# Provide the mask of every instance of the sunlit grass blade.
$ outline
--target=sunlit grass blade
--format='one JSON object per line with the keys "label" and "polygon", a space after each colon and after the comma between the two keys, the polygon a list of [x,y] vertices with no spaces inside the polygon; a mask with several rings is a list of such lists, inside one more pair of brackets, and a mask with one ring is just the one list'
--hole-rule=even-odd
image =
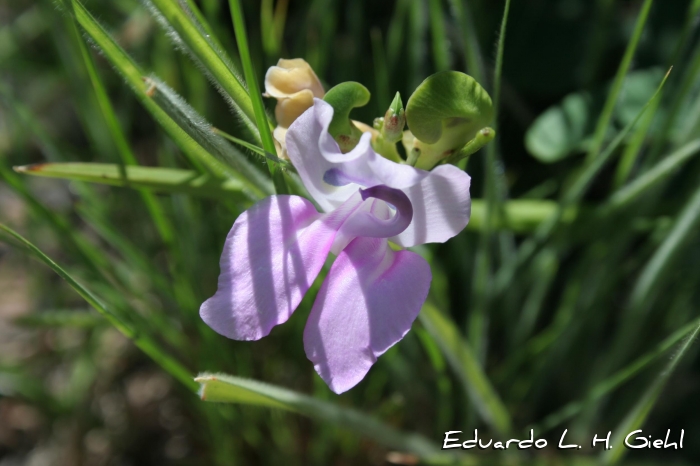
{"label": "sunlit grass blade", "polygon": [[457,376],[480,415],[486,423],[499,433],[506,434],[511,430],[511,423],[510,416],[499,396],[495,391],[477,358],[474,352],[461,335],[457,327],[432,304],[428,302],[423,307],[419,316],[420,321],[441,349],[450,366]]}
{"label": "sunlit grass blade", "polygon": [[[251,58],[246,32],[242,8],[238,0],[229,0],[229,4],[238,48],[246,80],[248,85],[255,118],[262,142],[262,145],[265,151],[276,156],[277,154],[269,123],[258,85],[256,75]],[[267,160],[267,164],[275,187],[276,194],[288,194],[288,188],[281,168],[274,162]]]}
{"label": "sunlit grass blade", "polygon": [[614,438],[613,442],[612,449],[605,451],[602,455],[602,463],[608,465],[616,464],[623,458],[627,451],[623,444],[626,434],[642,427],[671,376],[700,332],[700,324],[696,323],[694,328],[686,338],[665,368],[651,384],[615,431],[619,434]]}
{"label": "sunlit grass blade", "polygon": [[[242,195],[246,187],[236,179],[221,180],[208,175],[203,175],[191,170],[159,167],[132,166],[126,167],[126,179],[121,173],[119,165],[113,164],[67,162],[65,163],[49,163],[15,167],[16,172],[27,175],[49,177],[102,184],[121,187],[150,189],[157,192],[170,193],[182,193],[201,197],[245,199]],[[507,214],[507,224],[496,224],[496,227],[520,233],[531,233],[544,221],[550,218],[557,208],[557,202],[545,200],[515,199],[504,204]],[[485,216],[485,204],[483,200],[473,198],[471,217],[467,229],[478,231],[484,228]],[[578,214],[578,209],[571,207],[564,213],[562,221],[572,222]]]}
{"label": "sunlit grass blade", "polygon": [[0,233],[3,238],[8,237],[23,247],[33,256],[45,264],[64,280],[90,305],[101,314],[118,330],[128,338],[162,368],[187,387],[193,391],[197,389],[197,384],[193,381],[189,372],[186,368],[167,354],[145,334],[133,328],[113,312],[94,295],[77,281],[65,270],[29,241],[5,225],[0,224]]}
{"label": "sunlit grass blade", "polygon": [[[241,181],[252,186],[251,190],[258,196],[272,194],[273,188],[268,177],[264,176],[263,172],[253,165],[242,152],[225,141],[223,132],[215,128],[180,96],[168,86],[156,77],[152,76],[144,79],[152,91],[152,99],[201,146],[220,161],[233,168]],[[259,148],[253,144],[238,139],[237,142],[257,154]]]}
{"label": "sunlit grass blade", "polygon": [[214,84],[223,91],[224,95],[230,97],[229,103],[239,114],[245,125],[257,139],[258,135],[255,123],[256,119],[252,100],[249,92],[230,59],[226,55],[218,42],[214,39],[210,29],[208,31],[196,23],[194,17],[187,11],[182,3],[168,0],[145,0],[146,5],[156,7],[151,9],[161,24],[176,33],[175,37],[179,38],[183,46],[190,52],[190,56],[201,65],[210,75]]}
{"label": "sunlit grass blade", "polygon": [[[246,178],[215,158],[195,140],[154,101],[150,93],[156,90],[143,81],[143,73],[124,51],[81,4],[78,0],[64,0],[70,2],[67,6],[74,15],[80,25],[102,51],[108,59],[125,79],[141,103],[178,145],[191,163],[196,167],[204,167],[216,176],[229,177],[237,177],[245,182]],[[262,195],[258,188],[251,183],[250,188]]]}
{"label": "sunlit grass blade", "polygon": [[587,155],[586,160],[590,162],[598,157],[601,149],[616,105],[624,82],[625,77],[630,67],[638,45],[652,5],[654,0],[645,0],[638,16],[632,36],[628,44],[605,103],[601,115],[597,121],[592,143]]}
{"label": "sunlit grass blade", "polygon": [[548,416],[534,427],[535,431],[544,433],[558,426],[577,415],[588,406],[607,395],[639,373],[661,357],[671,348],[690,333],[696,330],[700,321],[696,320],[678,330],[658,344],[650,351],[641,356],[625,367],[592,388],[583,399],[570,403]]}
{"label": "sunlit grass blade", "polygon": [[121,169],[117,164],[77,163],[52,163],[15,167],[15,171],[24,174],[89,182],[136,189],[143,188],[160,192],[181,193],[222,199],[229,198],[245,199],[242,195],[246,187],[236,179],[221,180],[210,175],[203,175],[191,170],[157,167],[131,166],[126,167],[126,179],[122,174]]}
{"label": "sunlit grass blade", "polygon": [[345,408],[289,390],[253,380],[222,374],[206,374],[201,374],[195,379],[200,385],[200,395],[203,401],[226,403],[232,403],[281,409],[307,416],[315,420],[339,425],[344,428],[368,437],[374,441],[392,448],[426,457],[442,456],[440,448],[419,435],[402,433],[369,416],[349,408]]}
{"label": "sunlit grass blade", "polygon": [[677,150],[665,157],[654,166],[639,177],[621,188],[611,195],[604,205],[599,208],[602,213],[607,213],[618,210],[628,205],[651,188],[666,179],[679,169],[684,164],[700,152],[700,138],[686,144]]}

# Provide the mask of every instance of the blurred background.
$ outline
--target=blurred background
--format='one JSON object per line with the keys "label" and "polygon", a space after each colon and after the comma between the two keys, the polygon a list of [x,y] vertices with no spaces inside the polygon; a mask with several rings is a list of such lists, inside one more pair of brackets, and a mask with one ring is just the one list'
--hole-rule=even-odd
{"label": "blurred background", "polygon": [[[527,437],[529,427],[551,442],[549,448],[501,457],[487,450],[480,464],[595,464],[603,450],[586,448],[575,454],[553,448],[565,427],[574,441],[617,432],[635,415],[654,439],[685,429],[684,449],[635,451],[610,461],[631,464],[700,464],[700,378],[697,343],[678,353],[698,315],[700,274],[699,193],[700,163],[691,156],[700,150],[700,47],[696,31],[698,0],[520,0],[512,2],[504,45],[499,115],[491,162],[484,149],[469,159],[473,198],[482,200],[468,229],[448,243],[425,248],[435,275],[430,297],[465,339],[507,411],[514,439]],[[237,199],[207,199],[182,193],[146,195],[140,190],[30,176],[12,171],[12,166],[65,161],[117,163],[126,151],[115,142],[120,133],[139,165],[196,169],[140,102],[110,61],[59,1],[3,0],[0,4],[0,221],[24,235],[136,328],[149,335],[192,373],[219,371],[265,381],[368,413],[401,430],[417,432],[440,444],[446,430],[482,429],[484,438],[499,438],[499,430],[482,418],[461,375],[428,327],[420,324],[382,358],[358,387],[338,397],[328,390],[304,355],[301,337],[314,292],[310,293],[292,319],[259,342],[233,342],[218,336],[199,321],[198,305],[215,291],[221,245],[238,213],[251,204]],[[99,315],[57,275],[9,240],[0,244],[0,466],[79,465],[388,464],[418,464],[415,456],[390,454],[393,449],[343,428],[290,413],[252,406],[205,404]],[[370,104],[354,111],[353,118],[370,123],[385,112],[396,90],[407,100],[420,81],[438,70],[453,69],[470,73],[494,96],[496,49],[505,2],[498,0],[264,0],[243,2],[251,53],[260,86],[266,69],[280,58],[305,58],[328,88],[343,81],[361,81],[372,93]],[[244,132],[214,83],[161,21],[157,6],[134,0],[87,1],[84,5],[147,75],[156,75],[216,127],[235,136]],[[227,2],[202,0],[195,2],[223,49],[238,67],[237,51]],[[563,201],[582,172],[613,143],[613,151],[573,203]],[[659,98],[621,141],[615,140],[651,98],[671,64],[673,70]],[[639,20],[651,3],[626,74],[615,80]],[[509,214],[491,223],[483,207],[490,176],[493,180],[494,203]],[[267,168],[255,154],[237,148],[262,175]],[[562,216],[547,232],[536,230],[560,207]],[[599,129],[610,94],[615,96],[607,121]],[[634,194],[618,192],[646,175]],[[675,163],[658,173],[664,159]]]}

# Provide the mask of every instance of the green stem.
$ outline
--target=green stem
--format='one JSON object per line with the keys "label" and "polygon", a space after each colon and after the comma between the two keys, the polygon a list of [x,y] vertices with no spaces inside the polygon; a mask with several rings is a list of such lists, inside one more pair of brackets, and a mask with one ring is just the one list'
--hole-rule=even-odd
{"label": "green stem", "polygon": [[[237,43],[250,98],[251,98],[258,130],[259,130],[264,150],[272,155],[277,156],[276,150],[270,129],[269,122],[264,107],[258,85],[250,54],[245,27],[244,18],[239,0],[229,0],[230,9]],[[287,194],[289,191],[280,166],[272,161],[268,159],[267,163],[275,188],[277,194]]]}

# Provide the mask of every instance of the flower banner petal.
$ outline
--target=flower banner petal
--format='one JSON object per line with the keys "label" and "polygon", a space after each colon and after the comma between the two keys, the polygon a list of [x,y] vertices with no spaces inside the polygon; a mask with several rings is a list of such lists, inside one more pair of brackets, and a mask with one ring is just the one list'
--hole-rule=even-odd
{"label": "flower banner petal", "polygon": [[354,240],[340,253],[321,288],[308,319],[304,334],[304,345],[307,356],[314,364],[315,369],[334,392],[341,393],[351,388],[361,381],[378,357],[403,338],[416,318],[427,296],[432,277],[429,265],[421,256],[409,251],[392,251],[386,239],[361,237]]}

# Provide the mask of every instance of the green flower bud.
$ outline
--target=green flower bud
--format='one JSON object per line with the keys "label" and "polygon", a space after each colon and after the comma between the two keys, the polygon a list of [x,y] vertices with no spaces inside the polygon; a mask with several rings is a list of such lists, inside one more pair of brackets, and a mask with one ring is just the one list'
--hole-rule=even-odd
{"label": "green flower bud", "polygon": [[383,119],[382,135],[387,142],[394,143],[398,142],[401,139],[406,120],[403,104],[399,92],[397,92],[395,97],[385,115]]}

